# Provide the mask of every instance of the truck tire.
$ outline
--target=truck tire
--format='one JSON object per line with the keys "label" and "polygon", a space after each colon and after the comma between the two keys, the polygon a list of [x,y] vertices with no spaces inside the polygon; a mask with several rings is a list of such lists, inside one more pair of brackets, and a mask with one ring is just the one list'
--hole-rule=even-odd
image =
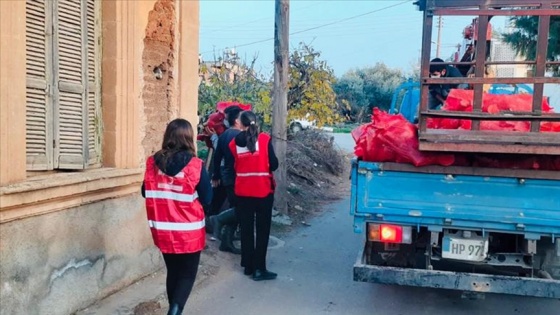
{"label": "truck tire", "polygon": [[295,134],[303,130],[303,128],[301,124],[299,123],[293,123],[291,126],[291,130],[293,134]]}

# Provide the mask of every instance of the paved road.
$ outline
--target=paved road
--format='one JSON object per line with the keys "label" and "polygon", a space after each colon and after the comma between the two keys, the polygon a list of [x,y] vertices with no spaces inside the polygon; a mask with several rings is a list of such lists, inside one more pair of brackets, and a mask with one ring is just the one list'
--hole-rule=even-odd
{"label": "paved road", "polygon": [[233,261],[208,283],[193,292],[185,310],[187,314],[228,315],[312,315],[316,314],[367,315],[377,314],[390,315],[394,314],[411,315],[489,314],[498,315],[524,314],[529,315],[560,315],[560,301],[554,300],[497,295],[487,295],[486,300],[462,300],[458,292],[438,290],[380,285],[354,282],[351,277],[353,264],[362,242],[362,236],[353,234],[351,218],[347,213],[348,199],[331,205],[324,214],[311,221],[311,226],[302,228],[284,239],[284,246],[269,250],[269,269],[279,274],[278,280],[263,282],[255,282],[243,275],[237,261]]}
{"label": "paved road", "polygon": [[347,133],[333,133],[332,135],[334,138],[335,143],[337,144],[339,148],[351,154],[354,150],[355,143],[353,139],[352,138],[351,134]]}

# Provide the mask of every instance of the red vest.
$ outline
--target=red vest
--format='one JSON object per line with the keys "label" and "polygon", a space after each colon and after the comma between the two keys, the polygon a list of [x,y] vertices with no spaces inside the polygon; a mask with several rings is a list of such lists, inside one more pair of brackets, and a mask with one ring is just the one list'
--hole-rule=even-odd
{"label": "red vest", "polygon": [[274,182],[273,175],[270,171],[268,150],[268,146],[271,138],[267,133],[260,133],[256,145],[256,150],[253,154],[245,147],[240,147],[235,144],[235,139],[230,142],[229,146],[234,158],[234,166],[236,174],[234,189],[237,196],[246,197],[252,197],[263,198],[274,192]]}
{"label": "red vest", "polygon": [[183,170],[173,177],[164,174],[155,164],[154,158],[150,157],[147,161],[144,180],[147,217],[155,245],[164,253],[192,253],[202,251],[205,245],[205,224],[203,207],[198,200],[196,187],[199,182],[202,168],[202,160],[193,157]]}

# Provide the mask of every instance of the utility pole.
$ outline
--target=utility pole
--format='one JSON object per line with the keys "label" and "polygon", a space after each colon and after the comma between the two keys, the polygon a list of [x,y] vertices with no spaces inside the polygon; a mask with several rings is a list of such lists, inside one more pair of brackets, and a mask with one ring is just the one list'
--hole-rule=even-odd
{"label": "utility pole", "polygon": [[272,138],[274,149],[279,161],[279,167],[275,174],[276,183],[275,206],[278,211],[284,215],[288,215],[287,194],[287,170],[286,166],[287,144],[287,106],[288,84],[289,62],[289,0],[275,0],[275,23],[274,46],[274,77],[273,100],[272,123]]}
{"label": "utility pole", "polygon": [[441,37],[441,36],[443,20],[442,22],[442,15],[438,16],[438,27],[437,44],[436,57],[439,58],[440,58]]}

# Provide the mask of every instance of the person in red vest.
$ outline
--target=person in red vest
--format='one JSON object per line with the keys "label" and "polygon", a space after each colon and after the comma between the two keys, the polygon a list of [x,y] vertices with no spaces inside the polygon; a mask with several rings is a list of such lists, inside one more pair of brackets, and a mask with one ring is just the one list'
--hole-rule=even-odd
{"label": "person in red vest", "polygon": [[145,198],[148,223],[151,231],[154,243],[161,250],[167,270],[166,286],[168,299],[170,306],[168,315],[174,315],[181,314],[194,284],[199,264],[201,252],[205,246],[205,217],[203,206],[209,204],[212,199],[212,189],[210,179],[202,161],[197,157],[193,138],[194,134],[192,126],[186,119],[175,119],[168,124],[163,139],[162,149],[147,159],[142,194]]}
{"label": "person in red vest", "polygon": [[[246,111],[241,114],[240,119],[243,130],[230,142],[229,147],[234,158],[235,179],[234,190],[237,200],[237,209],[240,222],[241,234],[241,265],[244,269],[244,275],[252,275],[253,280],[258,281],[275,279],[278,275],[266,269],[266,259],[271,223],[275,184],[272,172],[278,168],[278,160],[274,152],[271,142],[271,138],[268,134],[259,132],[256,115],[250,111]],[[256,245],[254,233],[255,222],[256,224]]]}

